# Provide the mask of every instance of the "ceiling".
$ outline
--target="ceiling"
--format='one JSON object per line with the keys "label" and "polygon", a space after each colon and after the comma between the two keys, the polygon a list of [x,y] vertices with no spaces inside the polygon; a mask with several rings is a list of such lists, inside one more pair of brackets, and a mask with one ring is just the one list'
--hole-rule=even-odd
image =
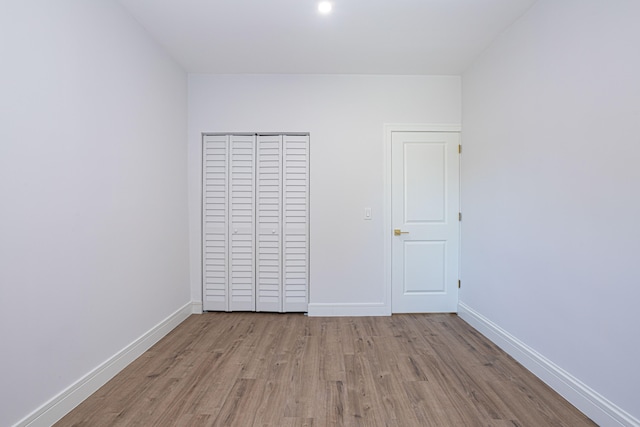
{"label": "ceiling", "polygon": [[317,12],[317,0],[120,0],[120,2],[188,72],[225,74],[248,73],[355,74],[377,74],[460,75],[495,37],[521,16],[536,0],[332,0],[334,10],[327,16]]}

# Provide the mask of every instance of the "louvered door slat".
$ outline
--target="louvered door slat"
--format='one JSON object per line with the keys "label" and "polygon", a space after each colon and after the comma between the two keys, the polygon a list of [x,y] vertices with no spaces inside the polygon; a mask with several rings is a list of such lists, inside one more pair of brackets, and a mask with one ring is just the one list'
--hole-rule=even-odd
{"label": "louvered door slat", "polygon": [[309,135],[284,135],[282,148],[283,154],[283,275],[283,312],[307,311],[308,306],[309,219]]}
{"label": "louvered door slat", "polygon": [[281,220],[282,212],[282,135],[259,135],[257,143],[257,180],[258,184],[257,195],[258,199],[257,208],[257,264],[256,287],[256,311],[282,312],[282,251],[281,238],[282,224]]}
{"label": "louvered door slat", "polygon": [[205,136],[203,146],[203,237],[202,241],[203,249],[203,310],[228,310],[228,238],[227,192],[228,146],[228,136]]}

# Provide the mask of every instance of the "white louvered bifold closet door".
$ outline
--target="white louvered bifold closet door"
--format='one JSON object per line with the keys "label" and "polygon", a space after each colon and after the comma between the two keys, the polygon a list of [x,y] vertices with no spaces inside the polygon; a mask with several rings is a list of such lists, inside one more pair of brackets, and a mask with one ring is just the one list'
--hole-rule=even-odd
{"label": "white louvered bifold closet door", "polygon": [[228,311],[228,241],[227,237],[228,227],[228,212],[227,208],[228,186],[228,136],[206,135],[203,142],[203,236],[202,240],[203,250],[203,310]]}
{"label": "white louvered bifold closet door", "polygon": [[309,135],[284,135],[282,147],[283,155],[283,253],[283,311],[287,312],[306,311],[308,306],[309,248]]}
{"label": "white louvered bifold closet door", "polygon": [[291,312],[307,311],[308,302],[309,228],[308,214],[309,208],[309,135],[259,135],[257,145],[258,190],[257,241],[257,297],[256,310],[261,311]]}
{"label": "white louvered bifold closet door", "polygon": [[308,305],[309,251],[309,136],[292,134],[232,135],[205,135],[203,141],[203,310],[208,311],[243,311],[306,312]]}
{"label": "white louvered bifold closet door", "polygon": [[203,157],[203,309],[214,311],[255,311],[255,139],[255,135],[206,135],[204,138]]}
{"label": "white louvered bifold closet door", "polygon": [[283,311],[282,274],[282,244],[281,240],[282,228],[282,135],[259,135],[257,143],[257,160],[258,182],[257,194],[258,198],[257,215],[257,271],[256,284],[257,291],[256,311],[262,311],[279,312]]}

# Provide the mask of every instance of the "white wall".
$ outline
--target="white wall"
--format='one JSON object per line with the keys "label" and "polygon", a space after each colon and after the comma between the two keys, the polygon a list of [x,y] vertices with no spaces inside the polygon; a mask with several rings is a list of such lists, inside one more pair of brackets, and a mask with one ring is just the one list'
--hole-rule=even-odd
{"label": "white wall", "polygon": [[463,156],[462,195],[464,218],[462,233],[462,287],[459,300],[542,355],[612,403],[640,419],[640,341],[638,337],[640,288],[637,271],[640,258],[640,197],[640,43],[640,2],[629,0],[539,0],[528,13],[499,38],[463,76]]}
{"label": "white wall", "polygon": [[0,15],[0,226],[0,409],[0,425],[7,426],[20,420],[189,302],[187,196],[187,75],[158,48],[135,21],[113,0],[31,0],[4,3]]}
{"label": "white wall", "polygon": [[[294,131],[311,133],[311,210],[310,313],[330,312],[346,314],[383,313],[388,302],[384,286],[383,263],[383,123],[460,123],[460,77],[321,75],[255,75],[233,76],[189,75],[189,141],[190,231],[192,294],[194,300],[201,300],[200,264],[201,132],[257,131],[264,132]],[[370,222],[363,220],[365,206],[372,208],[373,218]]]}

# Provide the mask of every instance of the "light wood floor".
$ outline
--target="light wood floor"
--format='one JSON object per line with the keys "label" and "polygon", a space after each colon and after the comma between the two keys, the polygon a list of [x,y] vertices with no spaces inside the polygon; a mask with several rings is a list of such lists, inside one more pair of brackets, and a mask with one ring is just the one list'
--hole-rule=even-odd
{"label": "light wood floor", "polygon": [[331,318],[310,318],[300,314],[208,313],[192,316],[59,422],[56,426],[266,426],[281,427],[304,426],[533,426],[595,426],[592,422],[529,372],[455,315],[395,315],[391,317]]}

